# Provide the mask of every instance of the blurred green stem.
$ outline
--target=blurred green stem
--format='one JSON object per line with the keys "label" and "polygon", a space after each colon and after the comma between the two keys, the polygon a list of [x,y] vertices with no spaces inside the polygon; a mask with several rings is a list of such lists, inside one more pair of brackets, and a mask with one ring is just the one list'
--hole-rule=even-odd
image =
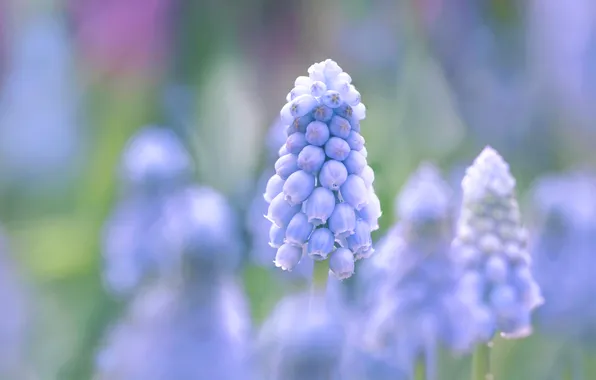
{"label": "blurred green stem", "polygon": [[414,379],[417,380],[426,380],[426,371],[425,358],[421,356],[417,361],[416,363]]}
{"label": "blurred green stem", "polygon": [[312,286],[313,292],[320,291],[318,292],[323,292],[326,290],[329,273],[329,260],[324,260],[322,261],[315,261],[314,264],[313,275],[313,279]]}
{"label": "blurred green stem", "polygon": [[471,380],[494,380],[494,377],[491,371],[491,351],[493,344],[492,340],[487,343],[478,345],[473,355],[472,362],[472,375]]}

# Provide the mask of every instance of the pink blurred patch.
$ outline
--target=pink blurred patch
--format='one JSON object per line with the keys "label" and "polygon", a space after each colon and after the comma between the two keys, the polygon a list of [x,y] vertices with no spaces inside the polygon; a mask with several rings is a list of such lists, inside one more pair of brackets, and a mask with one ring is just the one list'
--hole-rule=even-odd
{"label": "pink blurred patch", "polygon": [[167,48],[170,16],[174,0],[70,0],[70,9],[76,25],[75,35],[81,52],[91,64],[103,71],[114,72],[126,72],[134,70],[150,69],[163,63]]}

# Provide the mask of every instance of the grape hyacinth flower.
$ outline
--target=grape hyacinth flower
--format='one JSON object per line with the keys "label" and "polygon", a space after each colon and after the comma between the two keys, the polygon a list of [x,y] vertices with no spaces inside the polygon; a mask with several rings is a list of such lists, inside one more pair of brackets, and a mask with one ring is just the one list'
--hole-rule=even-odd
{"label": "grape hyacinth flower", "polygon": [[596,290],[596,279],[592,271],[596,241],[596,177],[586,173],[578,172],[544,177],[534,184],[532,191],[533,208],[536,214],[537,223],[532,246],[533,272],[547,302],[537,311],[537,323],[544,332],[572,342],[593,345],[596,340],[596,309],[592,300]]}
{"label": "grape hyacinth flower", "polygon": [[164,213],[168,197],[182,189],[189,183],[193,168],[190,157],[180,141],[172,131],[162,127],[148,126],[139,130],[129,141],[122,154],[119,170],[120,183],[123,188],[123,192],[105,226],[103,236],[104,281],[107,287],[112,293],[122,295],[130,293],[142,280],[148,274],[169,263],[173,263],[174,247],[165,233],[165,220]]}
{"label": "grape hyacinth flower", "polygon": [[512,338],[524,337],[531,333],[530,314],[532,310],[543,302],[540,290],[534,280],[530,271],[530,256],[527,250],[527,231],[522,227],[519,207],[514,193],[516,180],[511,176],[508,165],[494,149],[487,146],[468,169],[462,182],[463,198],[462,210],[458,221],[456,237],[453,242],[454,253],[465,269],[464,280],[470,287],[470,291],[486,311],[486,330],[484,335],[487,340],[497,331],[501,331],[502,336]]}
{"label": "grape hyacinth flower", "polygon": [[222,273],[229,273],[239,266],[241,253],[240,244],[241,238],[238,220],[227,199],[213,189],[189,184],[192,170],[190,157],[180,142],[172,132],[162,128],[150,127],[140,131],[130,142],[124,152],[122,165],[123,183],[126,191],[106,225],[103,244],[104,270],[104,280],[108,289],[116,295],[127,295],[137,288],[147,277],[169,275],[184,269],[189,263],[201,268],[204,277],[212,278]]}
{"label": "grape hyacinth flower", "polygon": [[260,378],[267,380],[300,380],[323,379],[338,379],[343,349],[345,334],[341,318],[338,311],[330,306],[322,296],[318,295],[313,297],[307,293],[286,297],[278,304],[269,317],[264,323],[257,340],[257,356],[260,366]]}
{"label": "grape hyacinth flower", "polygon": [[[368,257],[374,252],[370,232],[379,227],[377,221],[381,214],[380,205],[373,189],[374,173],[367,163],[363,137],[360,133],[360,121],[365,118],[365,107],[360,101],[360,94],[351,83],[351,77],[333,61],[329,59],[313,65],[308,69],[308,76],[301,76],[296,79],[294,87],[287,96],[287,103],[280,112],[281,119],[287,126],[287,139],[274,166],[276,173],[269,180],[264,199],[270,203],[266,218],[272,222],[272,236],[281,240],[281,234],[284,229],[283,245],[274,240],[273,245],[279,245],[274,265],[285,270],[292,270],[301,260],[304,252],[315,261],[321,262],[329,258],[329,269],[340,279],[348,278],[354,273],[354,260]],[[321,275],[326,279],[326,272]]]}
{"label": "grape hyacinth flower", "polygon": [[124,319],[108,331],[105,345],[97,355],[95,380],[225,379],[252,379],[251,369],[248,363],[248,337],[250,325],[246,299],[236,284],[229,281],[205,282],[199,277],[190,277],[179,283],[159,281],[137,295]]}
{"label": "grape hyacinth flower", "polygon": [[420,357],[425,360],[425,371],[428,379],[435,379],[437,375],[436,360],[440,344],[457,353],[461,353],[470,349],[476,338],[474,328],[474,304],[467,302],[460,289],[458,266],[449,252],[452,236],[452,191],[442,178],[437,168],[429,164],[423,164],[410,178],[402,190],[396,202],[396,214],[400,221],[389,233],[384,244],[378,248],[376,256],[371,261],[378,261],[392,266],[382,267],[369,265],[362,271],[371,270],[370,276],[381,273],[380,282],[373,283],[370,277],[365,285],[376,287],[366,294],[374,299],[368,321],[372,339],[369,343],[377,356],[391,356],[395,358],[399,368],[406,373],[413,374],[416,362]]}
{"label": "grape hyacinth flower", "polygon": [[478,345],[474,355],[472,375],[476,379],[483,379],[492,372],[490,366],[490,349],[492,336],[499,330],[503,337],[512,339],[525,337],[532,333],[531,320],[531,311],[544,302],[530,269],[530,256],[527,250],[527,233],[521,222],[520,210],[515,195],[515,180],[510,173],[509,166],[493,148],[486,147],[467,170],[462,183],[462,206],[458,221],[456,236],[452,245],[454,252],[464,271],[461,282],[468,293],[468,299],[477,304],[479,310],[477,323],[480,329],[480,339],[490,343]]}

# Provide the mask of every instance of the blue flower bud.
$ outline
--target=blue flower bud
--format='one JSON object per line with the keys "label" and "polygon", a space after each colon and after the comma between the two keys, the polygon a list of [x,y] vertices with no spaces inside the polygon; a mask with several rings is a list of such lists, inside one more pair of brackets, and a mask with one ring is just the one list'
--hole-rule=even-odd
{"label": "blue flower bud", "polygon": [[346,167],[340,162],[335,160],[329,160],[323,164],[319,174],[319,181],[322,186],[335,191],[339,190],[340,186],[347,180],[348,174]]}
{"label": "blue flower bud", "polygon": [[318,105],[318,102],[312,95],[306,94],[297,97],[283,107],[280,113],[283,122],[288,124],[292,123],[294,119],[304,116],[309,113]]}
{"label": "blue flower bud", "polygon": [[331,84],[329,87],[329,89],[338,91],[342,96],[346,95],[350,91],[351,83],[351,77],[346,73],[341,73],[336,77],[332,80]]}
{"label": "blue flower bud", "polygon": [[343,95],[345,102],[351,106],[355,106],[359,103],[361,102],[361,96],[360,94],[353,85],[350,85],[348,91],[344,94]]}
{"label": "blue flower bud", "polygon": [[359,175],[366,166],[367,168],[367,161],[365,157],[356,151],[352,150],[348,155],[348,156],[343,162],[349,174],[355,174]]}
{"label": "blue flower bud", "polygon": [[326,124],[320,121],[313,121],[307,126],[306,131],[306,141],[310,144],[318,146],[322,146],[329,140],[330,134],[329,129]]}
{"label": "blue flower bud", "polygon": [[290,100],[294,100],[295,99],[299,96],[312,93],[311,92],[309,87],[303,86],[295,86],[290,92]]}
{"label": "blue flower bud", "polygon": [[286,201],[284,193],[279,193],[272,201],[269,206],[268,211],[266,218],[280,227],[286,227],[294,215],[300,211],[300,205],[292,205]]}
{"label": "blue flower bud", "polygon": [[378,220],[382,214],[379,198],[377,196],[374,192],[369,190],[369,199],[368,203],[363,208],[358,211],[358,216],[367,222],[370,226],[372,231],[379,229]]}
{"label": "blue flower bud", "polygon": [[313,81],[307,76],[298,76],[294,83],[294,86],[302,86],[309,87],[312,85]]}
{"label": "blue flower bud", "polygon": [[263,197],[267,203],[271,203],[271,202],[276,196],[282,192],[285,181],[277,174],[271,177],[268,181],[266,187],[265,194],[264,192]]}
{"label": "blue flower bud", "polygon": [[339,107],[342,103],[343,101],[339,91],[329,90],[325,92],[325,94],[321,97],[322,103],[331,108],[335,108]]}
{"label": "blue flower bud", "polygon": [[315,81],[311,83],[310,89],[311,95],[315,97],[319,97],[323,95],[327,90],[327,87],[325,83],[321,81]]}
{"label": "blue flower bud", "polygon": [[486,262],[485,274],[488,280],[497,283],[501,283],[506,281],[508,274],[508,266],[504,258],[497,254],[493,254]]}
{"label": "blue flower bud", "polygon": [[292,205],[299,205],[307,199],[315,188],[315,177],[303,170],[299,170],[289,176],[283,186],[283,192],[285,195],[285,200]]}
{"label": "blue flower bud", "polygon": [[338,279],[342,280],[351,277],[354,272],[355,265],[354,264],[354,257],[353,253],[349,249],[343,248],[337,248],[331,255],[329,262],[329,266],[331,271]]}
{"label": "blue flower bud", "polygon": [[274,263],[276,267],[278,267],[284,270],[291,271],[300,261],[302,257],[303,248],[298,246],[286,243],[279,247],[277,251]]}
{"label": "blue flower bud", "polygon": [[326,82],[326,80],[325,75],[323,70],[325,65],[324,62],[319,62],[321,63],[316,63],[310,66],[308,70],[310,81],[317,81]]}
{"label": "blue flower bud", "polygon": [[278,156],[281,157],[289,154],[289,153],[285,144],[283,144],[278,151]]}
{"label": "blue flower bud", "polygon": [[298,156],[294,154],[287,154],[282,156],[277,160],[275,164],[275,168],[276,174],[280,176],[284,180],[288,178],[290,175],[298,170],[297,160]]}
{"label": "blue flower bud", "polygon": [[333,212],[328,220],[328,225],[330,230],[335,234],[336,238],[340,238],[349,236],[353,234],[355,229],[356,221],[356,217],[355,212],[353,207],[346,203],[337,204]]}
{"label": "blue flower bud", "polygon": [[316,120],[324,122],[328,122],[333,116],[333,109],[325,105],[321,104],[320,104],[313,110],[312,115]]}
{"label": "blue flower bud", "polygon": [[352,107],[352,118],[359,121],[365,119],[366,115],[366,108],[364,104],[363,103],[359,103],[353,106]]}
{"label": "blue flower bud", "polygon": [[355,253],[355,261],[356,261],[369,258],[374,254],[375,250],[372,246],[367,247],[363,247],[360,251],[356,252]]}
{"label": "blue flower bud", "polygon": [[286,242],[296,245],[301,245],[305,244],[311,234],[313,230],[314,226],[308,222],[307,216],[303,213],[299,211],[292,219],[288,225],[286,232],[285,238]]}
{"label": "blue flower bud", "polygon": [[312,145],[308,145],[302,150],[298,156],[297,163],[298,167],[306,172],[314,174],[320,171],[325,161],[325,155],[324,150],[320,147]]}
{"label": "blue flower bud", "polygon": [[351,173],[347,178],[343,185],[341,186],[340,193],[343,200],[353,207],[356,210],[361,210],[369,201],[369,193],[366,187],[364,180],[360,177]]}
{"label": "blue flower bud", "polygon": [[367,158],[368,155],[366,147],[363,147],[363,148],[358,151],[358,152],[366,158]]}
{"label": "blue flower bud", "polygon": [[350,151],[350,148],[347,142],[341,138],[337,137],[331,137],[327,142],[324,147],[326,155],[332,159],[339,161],[343,161],[348,155]]}
{"label": "blue flower bud", "polygon": [[335,208],[336,202],[335,196],[331,190],[323,187],[316,187],[307,200],[304,207],[304,211],[307,216],[309,222],[316,226],[326,223],[328,218],[329,218]]}
{"label": "blue flower bud", "polygon": [[294,133],[298,132],[305,133],[307,127],[309,123],[313,121],[313,117],[309,114],[306,115],[295,119],[294,119],[287,128],[286,132],[288,137]]}
{"label": "blue flower bud", "polygon": [[373,185],[375,177],[373,169],[369,166],[365,166],[362,170],[359,175],[364,181],[367,188],[369,188]]}
{"label": "blue flower bud", "polygon": [[361,127],[360,122],[361,121],[352,119],[351,121],[350,119],[352,130],[353,131],[359,133],[361,132]]}
{"label": "blue flower bud", "polygon": [[304,133],[296,132],[288,137],[286,143],[286,147],[289,153],[297,155],[304,147],[308,145],[306,138]]}
{"label": "blue flower bud", "polygon": [[351,128],[350,122],[344,118],[336,115],[337,116],[333,116],[329,125],[329,129],[332,135],[339,137],[343,139],[347,139],[350,136]]}
{"label": "blue flower bud", "polygon": [[347,104],[343,104],[335,110],[335,113],[345,119],[351,122],[351,121],[355,120],[353,117],[353,107]]}
{"label": "blue flower bud", "polygon": [[364,147],[365,141],[363,137],[357,131],[353,130],[351,130],[348,135],[346,139],[346,140],[348,144],[352,150],[359,151],[363,149]]}
{"label": "blue flower bud", "polygon": [[499,285],[494,287],[490,293],[490,302],[496,313],[498,317],[512,317],[515,313],[516,306],[517,302],[516,291],[512,286],[506,285]]}
{"label": "blue flower bud", "polygon": [[347,73],[343,72],[342,68],[333,60],[327,59],[324,63],[323,71],[325,76],[326,81],[332,83],[338,80],[349,80],[349,84],[351,81],[351,77]]}
{"label": "blue flower bud", "polygon": [[272,224],[269,233],[269,245],[274,248],[278,248],[285,243],[285,240],[286,230],[287,229],[283,228],[276,226],[278,225]]}
{"label": "blue flower bud", "polygon": [[319,228],[314,230],[308,242],[307,251],[310,257],[317,261],[325,260],[328,256],[334,249],[335,238],[333,234],[329,229],[325,228]]}
{"label": "blue flower bud", "polygon": [[357,255],[363,253],[367,251],[371,248],[372,244],[371,231],[370,225],[365,221],[359,218],[356,222],[355,234],[347,237],[348,246],[352,252]]}

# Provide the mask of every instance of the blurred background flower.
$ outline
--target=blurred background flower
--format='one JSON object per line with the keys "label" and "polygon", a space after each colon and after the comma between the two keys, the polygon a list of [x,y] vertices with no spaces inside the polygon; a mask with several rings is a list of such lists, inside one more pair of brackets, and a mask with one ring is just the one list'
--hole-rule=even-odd
{"label": "blurred background flower", "polygon": [[[305,292],[312,277],[312,260],[303,260],[290,274],[274,270],[275,249],[270,247],[265,192],[287,132],[275,128],[288,91],[311,64],[333,58],[352,78],[367,105],[362,134],[366,140],[366,179],[374,184],[374,205],[384,209],[371,241],[378,251],[404,251],[402,229],[394,227],[407,217],[388,212],[395,196],[422,161],[436,162],[453,190],[453,208],[460,209],[463,171],[485,145],[491,145],[507,158],[522,203],[520,222],[529,227],[534,274],[546,303],[535,311],[535,334],[517,342],[496,338],[492,364],[497,379],[546,379],[571,367],[588,378],[596,378],[591,331],[594,317],[588,301],[596,297],[590,275],[591,255],[595,250],[591,175],[595,168],[596,8],[589,0],[553,1],[347,0],[288,2],[253,0],[239,4],[229,1],[132,0],[0,1],[0,223],[11,249],[0,247],[0,300],[7,310],[0,319],[0,366],[10,362],[8,379],[77,380],[99,376],[147,379],[164,371],[183,380],[202,360],[215,362],[220,352],[234,352],[237,366],[211,368],[213,377],[246,378],[244,356],[252,353],[237,342],[251,343],[250,331],[258,331],[280,300]],[[327,302],[341,312],[339,318],[363,325],[378,294],[370,279],[393,282],[397,292],[406,291],[395,272],[414,273],[425,265],[406,265],[410,260],[381,256],[354,265],[352,278],[341,282],[329,279]],[[338,372],[355,374],[371,370],[378,378],[406,376],[392,359],[351,349],[363,339],[361,326],[343,325],[341,335],[317,336],[305,321],[294,330],[304,332],[303,344],[330,348]],[[458,360],[440,349],[436,361],[442,379],[469,378],[469,357]],[[399,210],[431,210],[442,197],[405,200]],[[146,348],[153,367],[143,367],[135,347]],[[176,348],[177,358],[160,345],[146,347],[159,341]],[[426,278],[419,289],[433,288]],[[383,274],[367,267],[390,268]],[[324,312],[324,326],[334,325]]]}

